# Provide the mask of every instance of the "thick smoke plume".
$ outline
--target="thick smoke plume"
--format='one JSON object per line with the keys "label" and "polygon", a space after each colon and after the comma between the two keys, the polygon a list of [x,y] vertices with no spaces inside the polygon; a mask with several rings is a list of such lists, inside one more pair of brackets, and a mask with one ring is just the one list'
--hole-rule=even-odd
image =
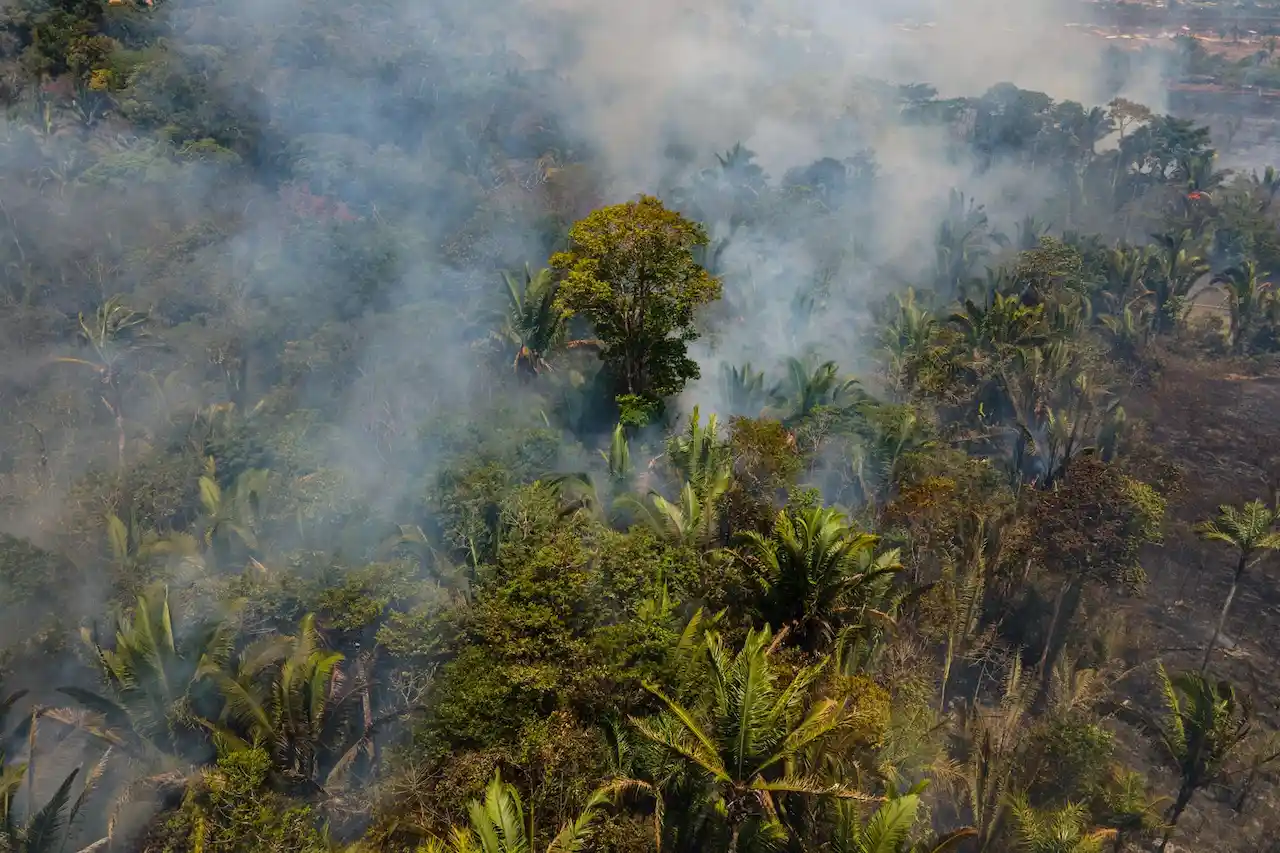
{"label": "thick smoke plume", "polygon": [[[748,361],[769,372],[784,358],[812,355],[853,369],[871,347],[858,330],[872,300],[927,273],[934,234],[958,189],[1006,227],[1050,202],[1061,188],[1044,174],[959,154],[948,128],[906,121],[897,86],[927,83],[945,97],[976,95],[1005,81],[1091,106],[1123,94],[1162,108],[1145,73],[1123,90],[1103,71],[1101,43],[1070,27],[1081,8],[1064,0],[827,0],[798,4],[775,0],[502,0],[470,6],[438,0],[166,0],[153,6],[106,9],[121,39],[164,47],[134,56],[133,77],[109,99],[80,93],[79,118],[53,121],[46,107],[62,81],[14,100],[23,120],[0,120],[0,216],[12,237],[1,249],[5,313],[0,326],[0,529],[64,554],[73,567],[48,570],[43,589],[67,623],[101,617],[111,580],[84,571],[107,560],[100,530],[109,513],[141,531],[182,529],[203,464],[188,448],[244,439],[256,418],[273,418],[283,436],[273,448],[236,446],[243,469],[273,457],[296,476],[269,495],[299,520],[277,551],[303,546],[332,519],[368,515],[367,541],[324,540],[331,550],[366,554],[391,523],[425,510],[422,489],[451,449],[441,421],[545,401],[497,399],[479,369],[502,309],[501,270],[543,265],[571,220],[594,206],[653,192],[707,221],[727,290],[698,349],[703,375],[680,404],[731,412],[716,383],[723,365]],[[733,223],[716,204],[716,157],[739,157],[747,181],[776,183],[826,157],[850,165],[858,200],[841,219],[816,208],[811,217]],[[90,677],[71,663],[54,672],[23,674],[40,690]],[[15,610],[0,628],[0,645],[26,642],[37,629]],[[148,510],[134,518],[129,497],[145,492]],[[93,338],[102,322],[118,324],[107,342]],[[582,460],[552,460],[570,471]]]}
{"label": "thick smoke plume", "polygon": [[[618,202],[645,191],[670,197],[737,143],[754,152],[764,179],[775,181],[817,159],[871,157],[878,177],[859,221],[749,224],[708,221],[731,277],[727,301],[736,318],[703,343],[704,381],[687,396],[709,395],[720,363],[750,357],[761,369],[814,348],[846,364],[865,351],[852,326],[870,296],[917,276],[953,187],[961,188],[1006,224],[1032,211],[1057,189],[1041,176],[1006,167],[976,171],[939,128],[905,124],[886,84],[928,83],[944,96],[975,95],[1002,80],[1093,105],[1118,94],[1102,72],[1100,43],[1068,27],[1080,7],[1050,0],[971,0],[885,5],[877,2],[652,2],[506,1],[469,10],[438,3],[207,2],[176,0],[141,18],[168,40],[170,58],[144,67],[116,105],[134,124],[115,139],[112,164],[61,177],[100,190],[99,204],[67,207],[32,188],[33,158],[14,126],[1,160],[8,216],[17,212],[14,260],[31,266],[31,280],[78,277],[84,288],[78,304],[61,307],[88,315],[116,292],[168,326],[130,354],[136,367],[127,398],[131,454],[162,446],[180,411],[234,398],[246,412],[273,383],[293,383],[293,394],[271,405],[304,408],[320,400],[345,412],[335,427],[307,434],[316,467],[343,471],[335,505],[353,495],[386,512],[406,499],[439,450],[419,429],[424,417],[484,399],[472,366],[485,335],[480,309],[500,304],[498,272],[528,262],[538,267],[555,240],[530,203],[553,169],[585,161],[594,203]],[[41,327],[42,318],[15,315],[4,349],[5,396],[33,412],[62,405],[63,417],[44,420],[10,406],[7,427],[23,477],[44,452],[42,496],[8,512],[8,529],[45,539],[74,506],[73,486],[112,453],[117,433],[88,372],[50,362],[66,354],[75,329]],[[136,133],[159,105],[198,131],[232,124],[243,137],[238,166],[187,149],[173,162],[156,158],[169,130]],[[359,220],[349,244],[311,233],[300,248],[288,207],[313,203],[312,192],[334,207],[324,215]],[[816,281],[828,305],[803,331],[789,327],[785,313]],[[164,338],[204,343],[209,364],[182,363]],[[336,377],[325,372],[326,349],[356,355],[358,373]],[[258,365],[280,358],[297,376],[256,376]],[[187,241],[169,256],[150,248],[169,239]],[[244,349],[265,334],[280,352]],[[398,284],[366,292],[363,276]],[[585,213],[581,196],[565,212]]]}
{"label": "thick smoke plume", "polygon": [[[724,250],[730,321],[703,343],[704,381],[686,396],[715,409],[718,365],[750,358],[762,370],[814,348],[846,365],[866,350],[854,327],[869,297],[916,275],[954,186],[985,203],[993,216],[1011,223],[1055,192],[1043,177],[1004,167],[975,173],[975,163],[956,156],[944,130],[905,124],[886,84],[929,83],[946,96],[977,93],[1006,80],[1092,105],[1114,95],[1100,70],[1100,46],[1066,28],[1076,7],[1042,0],[966,0],[893,6],[869,1],[804,3],[510,1],[466,9],[446,3],[173,0],[129,20],[167,39],[168,57],[144,64],[114,105],[129,124],[107,115],[93,132],[106,153],[90,168],[78,167],[75,133],[51,128],[37,146],[28,123],[0,127],[4,211],[15,233],[7,253],[12,309],[0,346],[8,493],[25,498],[5,511],[4,529],[52,545],[101,523],[103,507],[84,498],[84,477],[109,469],[120,439],[131,461],[161,453],[196,411],[226,402],[279,415],[323,405],[342,414],[321,428],[300,423],[296,465],[315,469],[317,488],[298,511],[319,516],[358,503],[389,517],[410,500],[442,451],[425,422],[440,413],[493,404],[473,367],[487,334],[482,309],[500,305],[498,272],[528,262],[538,267],[555,241],[529,199],[547,188],[547,173],[586,162],[588,198],[604,204],[649,191],[670,197],[737,143],[754,152],[764,181],[824,158],[873,157],[879,178],[857,221],[707,223]],[[72,344],[78,330],[35,308],[43,283],[79,282],[76,299],[57,308],[88,321],[113,296],[161,321],[147,339],[118,348],[127,435],[121,440],[101,370],[55,361],[59,357],[94,359],[92,347]],[[828,306],[801,330],[788,322],[792,304],[817,283]],[[220,130],[225,146],[209,152],[168,142],[174,120],[195,136]],[[354,221],[345,236],[298,226],[299,209],[313,217]],[[104,592],[91,586],[67,609],[92,614]],[[73,204],[46,188],[51,181],[78,187]],[[360,366],[355,372],[332,371],[333,353]],[[139,523],[164,527],[175,518],[143,518]],[[179,353],[206,352],[200,365]],[[272,385],[292,390],[263,400]],[[584,213],[580,197],[565,212]]]}

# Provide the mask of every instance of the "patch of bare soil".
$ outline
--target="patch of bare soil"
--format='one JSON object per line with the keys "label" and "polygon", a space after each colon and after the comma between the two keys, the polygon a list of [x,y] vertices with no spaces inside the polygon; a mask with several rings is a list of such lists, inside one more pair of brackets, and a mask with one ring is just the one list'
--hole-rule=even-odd
{"label": "patch of bare soil", "polygon": [[[1153,442],[1185,471],[1185,491],[1171,503],[1167,542],[1145,558],[1150,580],[1144,597],[1122,603],[1139,634],[1170,671],[1198,668],[1230,585],[1233,556],[1225,545],[1200,541],[1193,525],[1214,515],[1217,505],[1259,499],[1272,501],[1280,470],[1280,370],[1256,375],[1247,371],[1168,356],[1155,387],[1137,392],[1127,408],[1151,425]],[[1258,728],[1280,729],[1280,557],[1273,554],[1256,565],[1243,581],[1210,668],[1213,675],[1227,679],[1252,698]],[[1280,853],[1280,777],[1273,773],[1261,781],[1242,815],[1231,808],[1244,774],[1233,776],[1224,787],[1199,794],[1179,824],[1177,848],[1192,853]],[[1135,728],[1117,724],[1121,750],[1134,765],[1143,766],[1162,793],[1174,794],[1177,780],[1173,769],[1162,766],[1148,739]],[[1160,697],[1154,687],[1154,661],[1124,684],[1124,698],[1145,713],[1160,713]]]}

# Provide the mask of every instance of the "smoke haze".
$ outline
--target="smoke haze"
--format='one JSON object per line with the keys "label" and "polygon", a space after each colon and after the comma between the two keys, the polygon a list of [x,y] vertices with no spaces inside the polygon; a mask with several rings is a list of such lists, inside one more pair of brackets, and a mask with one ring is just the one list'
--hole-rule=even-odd
{"label": "smoke haze", "polygon": [[[163,322],[137,352],[127,395],[130,457],[160,453],[192,409],[231,399],[248,412],[272,386],[290,389],[263,403],[268,414],[319,407],[342,414],[306,434],[294,465],[330,475],[298,511],[318,514],[357,502],[389,515],[413,500],[441,450],[421,424],[442,412],[494,404],[473,368],[491,329],[475,319],[500,302],[498,270],[542,263],[559,235],[541,218],[536,201],[557,188],[551,169],[585,162],[583,186],[561,205],[567,215],[650,191],[669,197],[740,142],[772,182],[823,157],[846,160],[871,151],[878,177],[856,218],[841,222],[816,212],[811,222],[707,223],[715,239],[726,240],[727,303],[736,317],[703,342],[704,380],[686,396],[712,407],[719,364],[750,358],[761,370],[817,347],[824,356],[851,365],[867,348],[852,331],[868,297],[920,275],[952,187],[961,188],[1004,224],[1033,211],[1056,192],[1044,176],[1006,165],[977,171],[941,127],[904,123],[894,91],[880,84],[928,83],[944,96],[976,95],[1003,80],[1089,105],[1114,97],[1101,67],[1101,45],[1068,29],[1075,6],[1039,0],[964,0],[896,5],[891,13],[879,2],[630,3],[623,0],[505,0],[474,9],[441,3],[173,2],[126,23],[167,39],[168,54],[142,64],[116,105],[134,127],[97,126],[106,154],[90,168],[77,167],[72,139],[53,134],[37,158],[25,130],[6,124],[0,162],[9,212],[21,210],[10,268],[26,263],[32,281],[81,281],[81,298],[61,310],[89,315],[113,293]],[[49,454],[39,497],[11,507],[5,527],[44,540],[64,534],[69,513],[81,529],[99,522],[103,507],[76,498],[77,483],[114,454],[117,435],[90,372],[50,361],[71,354],[75,328],[23,307],[11,317],[2,378],[12,405],[4,429],[19,462],[9,475],[11,493],[28,493],[42,443]],[[300,227],[281,202],[281,185],[304,188],[355,221],[344,236]],[[823,306],[802,329],[787,319],[797,296],[817,286]],[[38,188],[52,179],[78,188],[74,206]],[[168,138],[218,137],[218,151],[169,145]],[[176,344],[203,348],[207,363],[185,361]],[[359,366],[354,372],[334,369],[335,352]]]}

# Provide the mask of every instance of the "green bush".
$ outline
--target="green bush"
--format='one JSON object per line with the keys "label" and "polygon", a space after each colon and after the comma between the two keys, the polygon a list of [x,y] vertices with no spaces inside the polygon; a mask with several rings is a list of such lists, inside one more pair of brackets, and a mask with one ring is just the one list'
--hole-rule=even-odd
{"label": "green bush", "polygon": [[157,853],[186,853],[193,850],[209,853],[326,853],[328,846],[310,807],[294,804],[284,797],[269,790],[267,784],[271,760],[263,749],[247,749],[221,755],[214,769],[209,770],[188,794],[181,807],[164,821],[148,849]]}

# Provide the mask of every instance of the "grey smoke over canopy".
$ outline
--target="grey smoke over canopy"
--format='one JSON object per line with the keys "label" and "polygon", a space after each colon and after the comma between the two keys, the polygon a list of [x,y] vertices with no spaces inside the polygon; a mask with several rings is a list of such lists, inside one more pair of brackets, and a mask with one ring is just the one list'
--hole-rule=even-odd
{"label": "grey smoke over canopy", "polygon": [[[165,38],[169,57],[148,67],[119,99],[125,115],[146,119],[148,99],[169,108],[153,130],[116,140],[121,164],[152,150],[176,114],[197,137],[208,128],[234,126],[253,182],[201,161],[142,176],[95,167],[112,215],[91,204],[63,210],[45,199],[29,213],[25,250],[54,257],[82,256],[85,271],[107,254],[117,262],[62,309],[72,317],[118,292],[172,324],[162,333],[187,347],[198,341],[213,356],[254,339],[269,347],[250,366],[281,360],[288,369],[250,385],[244,405],[278,382],[296,389],[291,406],[326,398],[344,414],[314,452],[348,473],[333,502],[352,494],[394,507],[437,450],[417,433],[423,418],[492,392],[477,384],[475,345],[487,335],[482,308],[500,301],[499,269],[542,262],[554,238],[530,201],[538,176],[529,164],[553,151],[557,163],[587,162],[604,204],[684,185],[740,141],[772,182],[822,157],[844,160],[873,151],[878,174],[871,215],[858,222],[816,215],[810,223],[759,223],[736,232],[723,260],[733,276],[728,300],[743,318],[704,342],[704,382],[689,393],[714,405],[709,384],[721,362],[750,357],[760,369],[816,346],[843,364],[867,350],[849,331],[867,298],[916,277],[953,186],[984,202],[993,218],[1011,223],[1056,191],[1042,176],[1004,165],[983,170],[955,154],[944,129],[907,125],[881,82],[933,84],[943,96],[976,95],[1002,81],[1095,105],[1115,95],[1099,61],[1105,43],[1069,27],[1081,7],[1063,0],[962,0],[887,4],[873,0],[703,2],[600,0],[506,0],[466,7],[441,2],[304,0],[171,0],[155,8],[155,30]],[[133,390],[131,421],[142,432],[164,435],[167,405],[216,398],[210,366],[178,362],[177,346],[148,353],[147,369],[169,385],[163,394],[140,379]],[[48,388],[76,399],[74,417],[43,425],[66,483],[101,462],[114,437],[93,396]],[[272,182],[286,178],[351,206],[362,222],[349,238],[291,237]],[[8,347],[4,378],[25,386],[47,375],[47,357],[65,353],[75,330],[60,328]],[[230,211],[223,231],[179,261],[141,260],[152,227],[176,235],[213,211]],[[793,298],[818,278],[836,297],[798,334],[785,323]],[[53,489],[18,512],[26,532],[66,498]],[[30,173],[31,163],[11,144],[0,158],[9,185]],[[328,351],[352,356],[359,370],[336,379],[323,373]],[[708,222],[717,240],[729,236],[724,222]]]}

